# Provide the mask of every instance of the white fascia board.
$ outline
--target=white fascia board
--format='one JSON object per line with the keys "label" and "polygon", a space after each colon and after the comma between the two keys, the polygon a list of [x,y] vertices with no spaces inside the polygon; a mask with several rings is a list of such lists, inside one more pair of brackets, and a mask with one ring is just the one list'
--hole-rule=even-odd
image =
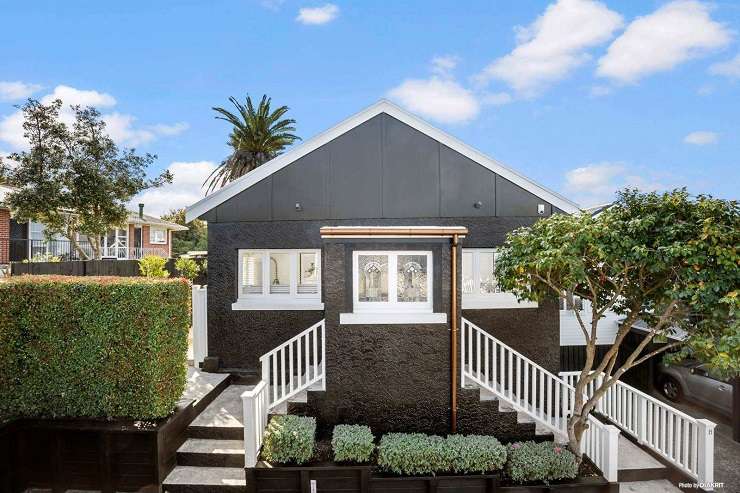
{"label": "white fascia board", "polygon": [[381,100],[290,151],[275,158],[262,165],[187,208],[186,213],[186,221],[191,221],[290,164],[381,113],[385,113],[410,126],[465,156],[524,189],[536,195],[566,213],[574,214],[582,211],[578,205],[562,196],[538,184],[499,162],[487,156],[457,139],[386,100]]}

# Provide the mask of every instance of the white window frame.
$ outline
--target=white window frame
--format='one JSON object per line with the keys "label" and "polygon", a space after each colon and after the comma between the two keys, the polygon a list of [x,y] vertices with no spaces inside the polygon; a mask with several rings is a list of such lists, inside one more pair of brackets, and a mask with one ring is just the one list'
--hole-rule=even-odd
{"label": "white window frame", "polygon": [[[239,249],[238,254],[238,292],[237,299],[232,305],[232,310],[324,310],[324,305],[321,301],[321,250],[317,249]],[[270,293],[270,254],[290,254],[290,277],[288,293]],[[262,262],[262,293],[244,294],[243,289],[243,259],[247,254],[260,255]],[[317,293],[298,293],[299,269],[299,256],[304,253],[314,254],[316,259],[317,279]]]}
{"label": "white window frame", "polygon": [[[150,244],[167,244],[167,229],[163,227],[150,226]],[[155,232],[163,232],[163,238],[161,241],[156,239]]]}
{"label": "white window frame", "polygon": [[[525,301],[519,302],[514,294],[510,292],[504,292],[483,294],[479,292],[480,284],[480,253],[493,253],[494,257],[494,269],[495,267],[497,248],[462,248],[461,261],[464,273],[465,253],[472,253],[473,293],[468,293],[462,292],[462,309],[493,309],[516,308],[537,308],[539,303],[532,301]],[[461,277],[461,289],[463,285],[464,281]]]}
{"label": "white window frame", "polygon": [[[358,250],[353,252],[352,261],[352,281],[353,313],[340,313],[340,324],[389,324],[412,323],[446,323],[447,313],[433,313],[433,253],[429,250],[420,251],[414,250]],[[398,279],[397,263],[398,257],[405,255],[422,255],[427,257],[427,302],[406,302],[398,301],[397,285]],[[378,302],[359,301],[359,259],[360,255],[383,256],[388,256],[388,301]]]}

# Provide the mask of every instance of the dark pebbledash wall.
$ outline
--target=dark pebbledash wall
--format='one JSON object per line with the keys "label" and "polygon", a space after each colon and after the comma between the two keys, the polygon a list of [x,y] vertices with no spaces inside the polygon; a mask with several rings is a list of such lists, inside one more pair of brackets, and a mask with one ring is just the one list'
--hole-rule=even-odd
{"label": "dark pebbledash wall", "polygon": [[[521,226],[529,225],[536,219],[523,217],[497,218],[460,217],[453,218],[337,220],[250,222],[209,223],[208,302],[208,356],[219,357],[221,367],[258,370],[260,356],[325,317],[323,311],[248,311],[231,309],[238,292],[238,250],[254,248],[323,248],[319,230],[322,225],[434,225],[443,226],[458,225],[468,227],[470,233],[461,243],[462,247],[481,248],[501,245],[507,232]],[[559,327],[557,306],[544,305],[539,308],[503,310],[465,310],[462,315],[512,346],[521,350],[535,361],[543,363],[549,369],[558,370],[559,352]],[[322,271],[323,300],[328,314],[335,300],[327,297],[327,270],[331,261],[323,252]],[[449,272],[449,264],[444,264],[442,270]],[[537,342],[533,344],[533,330],[537,335]]]}

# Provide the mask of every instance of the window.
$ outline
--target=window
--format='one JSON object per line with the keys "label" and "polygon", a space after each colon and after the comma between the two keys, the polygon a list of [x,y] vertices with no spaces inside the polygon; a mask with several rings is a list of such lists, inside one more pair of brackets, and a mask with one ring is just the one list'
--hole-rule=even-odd
{"label": "window", "polygon": [[154,227],[150,227],[150,243],[155,244],[167,244],[167,236],[166,229],[162,228]]}
{"label": "window", "polygon": [[340,323],[348,324],[373,323],[416,323],[446,323],[446,314],[433,314],[432,279],[432,251],[354,251],[353,256],[353,313],[340,314]]}
{"label": "window", "polygon": [[323,305],[320,301],[320,250],[284,250],[239,250],[239,291],[237,301],[232,305],[232,309],[249,310],[275,310],[286,309],[323,310]]}
{"label": "window", "polygon": [[491,308],[522,308],[537,307],[537,302],[518,302],[516,298],[512,293],[502,292],[495,277],[495,264],[497,255],[494,248],[487,249],[463,249],[462,258],[462,309]]}

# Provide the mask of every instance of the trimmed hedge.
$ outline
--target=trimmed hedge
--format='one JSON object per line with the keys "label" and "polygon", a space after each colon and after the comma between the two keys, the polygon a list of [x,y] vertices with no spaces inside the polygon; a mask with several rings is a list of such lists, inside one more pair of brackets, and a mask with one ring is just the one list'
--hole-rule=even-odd
{"label": "trimmed hedge", "polygon": [[512,480],[516,482],[541,481],[547,482],[553,480],[576,478],[578,471],[578,466],[575,455],[564,447],[551,442],[544,442],[538,443],[530,441],[509,444],[509,458],[507,464],[507,471]]}
{"label": "trimmed hedge", "polygon": [[331,444],[334,455],[334,460],[338,462],[344,461],[365,462],[369,461],[374,450],[374,437],[369,427],[361,425],[336,425],[333,430],[332,440]]}
{"label": "trimmed hedge", "polygon": [[445,441],[444,448],[446,455],[447,471],[457,473],[485,473],[502,469],[506,462],[507,456],[506,448],[494,436],[472,435],[449,435]]}
{"label": "trimmed hedge", "polygon": [[398,474],[410,475],[431,474],[445,469],[443,448],[444,438],[438,436],[419,433],[387,433],[381,438],[378,455],[378,466],[384,470]]}
{"label": "trimmed hedge", "polygon": [[261,452],[263,459],[269,462],[302,464],[309,461],[314,456],[316,423],[316,418],[292,415],[276,415],[271,418],[265,431]]}
{"label": "trimmed hedge", "polygon": [[390,433],[383,436],[379,445],[378,464],[382,469],[399,474],[412,475],[442,473],[485,473],[502,469],[506,462],[507,454],[506,448],[495,437],[478,435],[451,435],[445,438],[417,433],[410,434],[398,433]]}
{"label": "trimmed hedge", "polygon": [[100,277],[20,276],[0,281],[0,396],[0,420],[18,417],[114,417],[140,419],[155,419],[170,415],[184,390],[187,368],[187,340],[190,323],[190,288],[186,280]]}

